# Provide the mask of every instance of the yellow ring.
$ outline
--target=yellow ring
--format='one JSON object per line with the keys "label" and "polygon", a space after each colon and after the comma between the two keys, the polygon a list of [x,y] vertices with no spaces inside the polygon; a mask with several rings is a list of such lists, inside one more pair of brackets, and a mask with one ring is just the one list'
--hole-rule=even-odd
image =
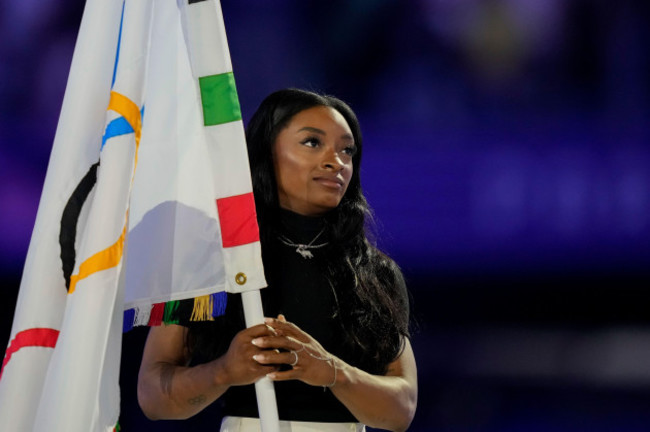
{"label": "yellow ring", "polygon": [[247,279],[246,274],[241,272],[236,274],[235,279],[236,283],[240,285],[244,285],[246,283]]}

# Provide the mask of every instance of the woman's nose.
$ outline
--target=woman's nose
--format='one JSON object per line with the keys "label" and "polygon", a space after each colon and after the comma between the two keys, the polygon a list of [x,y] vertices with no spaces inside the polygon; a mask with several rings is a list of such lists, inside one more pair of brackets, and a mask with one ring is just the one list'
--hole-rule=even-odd
{"label": "woman's nose", "polygon": [[331,150],[326,152],[323,158],[322,163],[322,168],[338,171],[343,170],[344,164],[339,155],[337,151]]}

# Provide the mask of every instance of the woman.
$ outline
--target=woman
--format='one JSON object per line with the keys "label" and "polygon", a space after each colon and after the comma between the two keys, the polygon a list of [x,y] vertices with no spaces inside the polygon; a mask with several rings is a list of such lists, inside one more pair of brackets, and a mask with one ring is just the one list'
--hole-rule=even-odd
{"label": "woman", "polygon": [[416,366],[408,334],[408,300],[402,275],[395,263],[370,244],[363,229],[369,209],[361,189],[359,174],[362,145],[359,123],[351,109],[339,99],[296,89],[286,89],[268,96],[253,116],[246,133],[268,288],[261,290],[266,315],[278,317],[245,330],[239,297],[230,294],[225,316],[210,322],[190,322],[151,328],[145,348],[138,383],[138,400],[145,414],[152,419],[189,418],[219,398],[224,401],[222,431],[259,430],[254,390],[252,383],[266,375],[275,381],[280,419],[288,430],[362,430],[361,424],[396,431],[406,430],[413,418],[417,396]]}

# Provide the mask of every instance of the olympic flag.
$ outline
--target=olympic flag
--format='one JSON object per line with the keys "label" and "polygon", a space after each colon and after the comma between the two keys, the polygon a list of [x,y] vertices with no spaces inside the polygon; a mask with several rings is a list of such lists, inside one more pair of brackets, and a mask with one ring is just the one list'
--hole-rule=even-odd
{"label": "olympic flag", "polygon": [[42,196],[25,266],[9,342],[0,373],[0,422],[7,431],[110,431],[117,428],[119,413],[119,370],[122,330],[135,325],[157,325],[166,318],[180,299],[195,298],[195,319],[207,319],[223,310],[225,291],[249,294],[265,286],[258,233],[244,134],[220,5],[217,0],[87,0],[81,24]]}

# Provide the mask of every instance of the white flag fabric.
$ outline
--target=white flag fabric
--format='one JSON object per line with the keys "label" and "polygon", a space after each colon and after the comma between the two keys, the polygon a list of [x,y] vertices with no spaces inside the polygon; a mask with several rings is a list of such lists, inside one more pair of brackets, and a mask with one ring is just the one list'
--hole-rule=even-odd
{"label": "white flag fabric", "polygon": [[11,334],[0,374],[0,422],[7,431],[108,431],[116,429],[119,415],[119,367],[122,329],[139,324],[158,325],[177,300],[199,297],[195,302],[196,319],[208,319],[223,308],[224,292],[244,292],[265,286],[244,134],[220,6],[216,0],[127,0],[123,3],[112,0],[87,0],[36,222],[24,270]]}

